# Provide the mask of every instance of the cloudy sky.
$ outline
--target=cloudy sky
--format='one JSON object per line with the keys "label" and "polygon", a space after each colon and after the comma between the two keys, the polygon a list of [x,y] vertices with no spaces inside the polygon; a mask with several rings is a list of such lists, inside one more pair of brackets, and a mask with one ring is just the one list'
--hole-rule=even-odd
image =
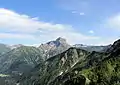
{"label": "cloudy sky", "polygon": [[120,0],[0,0],[0,43],[13,44],[25,44],[30,45],[43,43],[47,41],[56,39],[57,37],[61,37],[66,38],[69,43],[72,44],[79,43],[97,45],[103,45],[113,43],[115,40],[120,38]]}

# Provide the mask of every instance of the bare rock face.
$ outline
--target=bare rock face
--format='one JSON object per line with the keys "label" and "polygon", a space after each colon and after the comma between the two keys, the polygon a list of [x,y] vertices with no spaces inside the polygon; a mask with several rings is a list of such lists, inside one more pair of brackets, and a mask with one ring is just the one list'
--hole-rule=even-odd
{"label": "bare rock face", "polygon": [[112,44],[114,45],[111,45],[109,49],[107,49],[107,52],[110,53],[119,49],[120,49],[120,39],[116,41]]}
{"label": "bare rock face", "polygon": [[43,44],[42,43],[39,47],[39,49],[43,50],[43,54],[45,54],[44,57],[45,55],[45,60],[51,57],[61,53],[65,51],[66,50],[71,47],[67,42],[66,39],[60,37],[58,38],[54,41],[51,41],[47,43]]}

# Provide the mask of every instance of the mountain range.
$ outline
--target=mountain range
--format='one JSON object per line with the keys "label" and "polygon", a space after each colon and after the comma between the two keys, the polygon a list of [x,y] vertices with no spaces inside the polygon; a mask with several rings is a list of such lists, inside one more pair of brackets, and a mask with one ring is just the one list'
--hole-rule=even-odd
{"label": "mountain range", "polygon": [[2,76],[0,78],[0,83],[3,85],[119,85],[120,83],[120,55],[120,40],[115,41],[113,44],[105,46],[93,46],[85,45],[81,44],[71,45],[67,43],[66,39],[59,37],[59,38],[53,41],[48,42],[44,44],[42,44],[38,47],[31,46],[17,45],[12,46],[1,44],[0,47],[0,71]]}

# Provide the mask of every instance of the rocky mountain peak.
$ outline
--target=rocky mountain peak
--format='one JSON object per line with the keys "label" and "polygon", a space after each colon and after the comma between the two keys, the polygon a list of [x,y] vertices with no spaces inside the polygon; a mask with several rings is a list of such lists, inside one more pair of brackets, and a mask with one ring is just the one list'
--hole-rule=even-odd
{"label": "rocky mountain peak", "polygon": [[60,37],[58,38],[57,39],[53,41],[49,41],[48,43],[44,44],[41,45],[46,45],[51,47],[52,46],[59,47],[61,45],[69,45],[66,41],[66,39]]}
{"label": "rocky mountain peak", "polygon": [[[61,53],[71,47],[66,41],[66,39],[60,37],[58,38],[57,39],[44,44],[42,44],[38,47],[44,51],[44,53],[47,54],[48,59],[50,56],[53,56],[57,54]],[[47,55],[45,55],[45,56],[46,56]]]}
{"label": "rocky mountain peak", "polygon": [[56,41],[58,41],[62,43],[66,43],[66,39],[65,39],[61,37],[57,38]]}
{"label": "rocky mountain peak", "polygon": [[47,45],[52,46],[58,47],[62,44],[67,44],[66,39],[60,37],[56,39],[56,40],[48,42],[47,44],[46,42]]}

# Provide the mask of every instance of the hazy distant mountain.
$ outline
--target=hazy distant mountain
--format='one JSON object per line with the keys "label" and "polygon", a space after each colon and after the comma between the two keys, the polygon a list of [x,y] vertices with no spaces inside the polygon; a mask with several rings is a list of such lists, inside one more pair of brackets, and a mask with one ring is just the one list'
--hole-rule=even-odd
{"label": "hazy distant mountain", "polygon": [[0,55],[2,55],[6,53],[7,52],[11,51],[13,49],[23,46],[22,44],[10,45],[4,44],[0,44]]}
{"label": "hazy distant mountain", "polygon": [[78,48],[83,49],[90,52],[94,51],[99,52],[104,52],[109,48],[110,48],[111,45],[103,46],[96,46],[86,45],[80,44],[76,44],[72,46]]}
{"label": "hazy distant mountain", "polygon": [[25,45],[19,44],[14,44],[16,45],[11,45],[7,46],[11,49],[14,49]]}
{"label": "hazy distant mountain", "polygon": [[5,53],[10,51],[11,49],[7,46],[9,45],[1,44],[0,45],[0,55],[4,54]]}

